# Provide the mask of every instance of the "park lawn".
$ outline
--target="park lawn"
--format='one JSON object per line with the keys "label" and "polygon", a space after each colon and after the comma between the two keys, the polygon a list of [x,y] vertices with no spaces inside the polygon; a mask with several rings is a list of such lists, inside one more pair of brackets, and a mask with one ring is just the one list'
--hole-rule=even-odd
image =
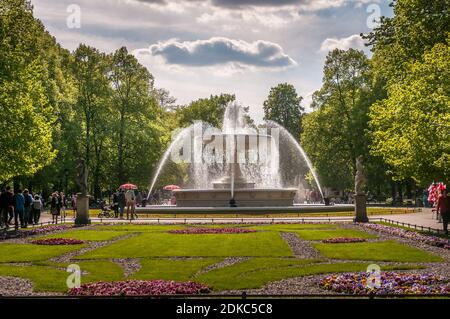
{"label": "park lawn", "polygon": [[0,263],[11,262],[22,262],[33,261],[46,260],[58,256],[62,255],[69,252],[83,248],[86,245],[60,245],[54,246],[46,245],[24,244],[2,243],[0,246]]}
{"label": "park lawn", "polygon": [[[252,258],[252,259],[226,267],[215,269],[200,275],[195,280],[206,284],[215,291],[242,289],[253,289],[260,288],[270,282],[289,278],[320,274],[365,271],[369,264],[367,263],[344,263],[322,264],[315,260],[303,260],[284,258]],[[383,266],[383,270],[412,269],[422,268],[423,267],[412,265],[401,265],[389,266]]]}
{"label": "park lawn", "polygon": [[165,232],[171,230],[182,229],[186,227],[183,225],[163,225],[157,224],[153,225],[143,224],[145,225],[133,224],[125,224],[120,225],[100,225],[96,226],[96,230],[103,231],[112,231],[135,232]]}
{"label": "park lawn", "polygon": [[85,230],[73,230],[61,233],[60,233],[39,237],[39,239],[52,238],[69,238],[82,240],[89,241],[107,241],[127,234],[130,232],[122,231],[115,231]]}
{"label": "park lawn", "polygon": [[339,228],[339,225],[335,224],[328,224],[324,223],[312,224],[303,223],[299,224],[277,224],[259,225],[251,228],[254,229],[262,230],[285,231],[292,231],[296,230],[313,229],[335,229]]}
{"label": "park lawn", "polygon": [[192,277],[203,268],[216,263],[220,262],[223,258],[203,258],[181,259],[162,259],[148,258],[148,259],[140,259],[141,269],[132,275],[130,279],[147,280],[154,280],[158,279],[167,280],[184,281],[193,280]]}
{"label": "park lawn", "polygon": [[422,250],[393,241],[382,241],[384,242],[352,243],[337,244],[317,243],[313,244],[316,249],[324,256],[333,259],[356,260],[385,261],[410,262],[440,262],[444,261],[441,257]]}
{"label": "park lawn", "polygon": [[116,242],[112,244],[86,253],[76,257],[77,259],[122,258],[167,257],[171,256],[190,257],[211,257],[234,256],[292,256],[292,252],[287,244],[281,237],[279,233],[273,232],[261,232],[238,234],[176,234],[151,232],[142,234]]}
{"label": "park lawn", "polygon": [[331,230],[294,230],[295,233],[301,238],[305,240],[323,240],[333,238],[343,237],[350,238],[376,238],[376,236],[363,231],[360,231],[348,229],[335,229]]}
{"label": "park lawn", "polygon": [[6,264],[0,264],[0,276],[10,276],[25,279],[31,280],[33,284],[33,291],[38,292],[48,291],[55,292],[66,292],[68,288],[67,289],[66,281],[69,274],[65,270],[56,269],[52,267],[35,265],[31,266],[21,266]]}

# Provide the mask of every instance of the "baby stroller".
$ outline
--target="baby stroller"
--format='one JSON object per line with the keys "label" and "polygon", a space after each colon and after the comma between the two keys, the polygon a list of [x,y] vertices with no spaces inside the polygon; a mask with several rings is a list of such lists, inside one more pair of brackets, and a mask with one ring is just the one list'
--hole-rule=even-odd
{"label": "baby stroller", "polygon": [[106,201],[101,201],[100,206],[101,211],[98,215],[98,218],[113,218],[115,217],[114,213],[111,208],[111,206],[107,206],[105,202]]}

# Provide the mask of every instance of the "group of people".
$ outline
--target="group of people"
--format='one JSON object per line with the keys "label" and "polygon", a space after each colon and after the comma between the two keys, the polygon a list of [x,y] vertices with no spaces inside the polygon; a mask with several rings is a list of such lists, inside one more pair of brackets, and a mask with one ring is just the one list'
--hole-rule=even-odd
{"label": "group of people", "polygon": [[33,194],[27,189],[23,190],[19,189],[14,193],[12,192],[10,187],[8,186],[0,193],[0,227],[8,229],[13,224],[16,230],[20,227],[25,228],[29,225],[34,225],[38,224],[43,207],[42,197],[38,194]]}
{"label": "group of people", "polygon": [[141,193],[131,189],[125,191],[124,189],[120,189],[113,194],[113,202],[112,207],[114,211],[115,218],[123,219],[124,213],[126,207],[126,219],[135,219],[136,215],[135,209],[138,202],[142,206],[142,195]]}
{"label": "group of people", "polygon": [[51,194],[50,205],[50,212],[52,216],[52,223],[53,223],[57,224],[59,216],[63,215],[65,218],[66,214],[67,204],[67,200],[65,194],[61,192],[56,191]]}
{"label": "group of people", "polygon": [[428,196],[427,201],[429,206],[433,207],[436,211],[437,218],[443,223],[443,228],[446,235],[448,235],[448,225],[450,221],[450,198],[447,194],[446,184],[433,182],[428,189]]}

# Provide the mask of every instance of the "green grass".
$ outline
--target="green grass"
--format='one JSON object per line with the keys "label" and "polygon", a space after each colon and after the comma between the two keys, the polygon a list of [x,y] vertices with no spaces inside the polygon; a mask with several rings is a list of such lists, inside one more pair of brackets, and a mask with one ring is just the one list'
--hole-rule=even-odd
{"label": "green grass", "polygon": [[141,269],[132,275],[131,279],[147,280],[152,280],[159,279],[166,280],[185,281],[192,280],[192,277],[201,269],[210,265],[217,263],[223,259],[220,258],[196,258],[192,259],[140,259]]}
{"label": "green grass", "polygon": [[358,243],[333,244],[317,243],[313,244],[316,249],[319,250],[322,255],[332,259],[357,260],[384,261],[413,262],[440,262],[444,260],[441,257],[416,248],[412,247],[392,241],[386,241],[382,242]]}
{"label": "green grass", "polygon": [[[365,271],[369,263],[343,263],[323,264],[317,263],[317,260],[302,260],[290,258],[254,258],[241,263],[217,269],[204,273],[197,277],[198,281],[206,284],[216,291],[239,289],[249,289],[260,288],[270,282],[288,278],[330,273],[343,272],[350,272]],[[386,266],[382,268],[385,270],[419,268],[415,265],[400,265],[398,266]]]}
{"label": "green grass", "polygon": [[104,231],[96,230],[71,230],[71,231],[60,233],[39,237],[39,239],[50,238],[70,238],[88,241],[104,241],[111,240],[118,237],[128,234],[128,232],[124,231],[112,231],[108,230]]}
{"label": "green grass", "polygon": [[0,264],[0,276],[9,276],[18,277],[24,279],[30,279],[33,283],[33,291],[38,292],[46,291],[57,292],[62,292],[67,291],[66,281],[69,274],[66,271],[52,268],[52,267],[32,265],[34,266],[18,266],[12,265]]}
{"label": "green grass", "polygon": [[307,240],[321,240],[340,237],[355,238],[376,238],[376,236],[366,232],[348,229],[336,229],[332,230],[295,230],[294,232],[301,238]]}
{"label": "green grass", "polygon": [[138,232],[163,232],[176,229],[181,229],[185,228],[184,226],[180,225],[146,225],[132,224],[128,224],[126,225],[100,225],[96,227],[96,230],[103,231],[115,231]]}
{"label": "green grass", "polygon": [[263,230],[282,231],[292,231],[296,230],[313,229],[334,229],[339,228],[339,225],[335,224],[330,224],[322,223],[320,224],[276,224],[262,225],[251,227],[253,229]]}
{"label": "green grass", "polygon": [[46,260],[76,250],[81,249],[85,245],[68,245],[52,246],[42,245],[28,244],[24,244],[2,243],[0,246],[0,262],[4,263],[7,262],[22,262],[33,261]]}
{"label": "green grass", "polygon": [[287,244],[277,232],[262,232],[239,234],[177,234],[159,233],[155,232],[153,233],[144,233],[128,239],[119,241],[108,246],[97,249],[77,257],[83,259],[114,258],[164,257],[177,256],[210,257],[233,256],[291,256],[292,252]]}

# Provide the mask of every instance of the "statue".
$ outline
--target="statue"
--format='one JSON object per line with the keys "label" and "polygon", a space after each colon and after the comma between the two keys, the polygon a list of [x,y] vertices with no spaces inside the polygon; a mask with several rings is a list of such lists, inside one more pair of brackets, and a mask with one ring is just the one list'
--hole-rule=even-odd
{"label": "statue", "polygon": [[77,178],[76,180],[82,196],[86,196],[87,194],[87,180],[88,172],[84,158],[83,160],[82,158],[77,166]]}
{"label": "statue", "polygon": [[364,193],[363,189],[365,185],[366,179],[364,175],[364,168],[362,163],[363,159],[363,155],[361,155],[357,157],[356,162],[356,166],[355,185],[355,194],[358,195],[364,194]]}

